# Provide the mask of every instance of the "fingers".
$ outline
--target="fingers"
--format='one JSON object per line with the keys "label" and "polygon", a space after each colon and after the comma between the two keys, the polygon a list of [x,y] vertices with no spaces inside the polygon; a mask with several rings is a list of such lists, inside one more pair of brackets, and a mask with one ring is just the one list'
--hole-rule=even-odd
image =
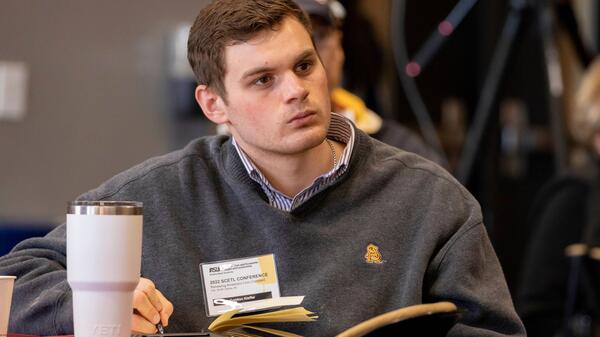
{"label": "fingers", "polygon": [[169,318],[173,312],[174,308],[171,302],[167,300],[165,296],[158,290],[156,290],[158,296],[163,308],[160,312],[160,319],[162,323],[164,326],[168,326],[168,322]]}
{"label": "fingers", "polygon": [[174,310],[172,303],[157,289],[152,281],[141,277],[140,281],[134,291],[133,302],[134,313],[132,320],[132,330],[147,333],[151,333],[156,331],[155,327],[157,323],[161,322],[163,326],[167,326],[169,318]]}
{"label": "fingers", "polygon": [[162,309],[162,304],[160,298],[158,297],[157,290],[153,282],[148,279],[141,278],[139,283],[137,289],[141,290],[146,296],[152,305],[159,313]]}
{"label": "fingers", "polygon": [[133,314],[132,319],[132,329],[133,333],[153,333],[157,332],[156,326],[148,321],[143,317],[137,314]]}
{"label": "fingers", "polygon": [[[152,303],[147,293],[153,293],[156,291],[153,283],[148,280],[145,280],[149,282],[142,282],[140,279],[140,283],[134,291],[133,300],[133,307],[142,317],[146,319],[149,323],[156,324],[160,321],[160,316],[159,311]],[[152,295],[156,297],[156,293]],[[161,307],[162,310],[162,304]]]}

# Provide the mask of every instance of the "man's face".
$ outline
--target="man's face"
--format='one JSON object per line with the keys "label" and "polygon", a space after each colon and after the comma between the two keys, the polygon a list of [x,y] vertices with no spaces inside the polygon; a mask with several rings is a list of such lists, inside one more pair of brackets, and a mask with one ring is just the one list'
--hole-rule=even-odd
{"label": "man's face", "polygon": [[286,17],[276,30],[265,30],[247,42],[230,45],[225,48],[225,63],[226,73],[223,81],[227,92],[227,104],[222,103],[230,130],[238,143],[251,157],[277,155],[293,155],[302,153],[320,144],[326,135],[330,119],[330,102],[325,71],[319,60],[308,33],[298,20]]}

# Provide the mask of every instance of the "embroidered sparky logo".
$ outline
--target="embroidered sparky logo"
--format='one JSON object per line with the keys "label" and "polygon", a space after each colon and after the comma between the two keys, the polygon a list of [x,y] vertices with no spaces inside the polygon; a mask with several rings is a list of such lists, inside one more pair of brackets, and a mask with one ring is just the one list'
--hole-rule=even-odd
{"label": "embroidered sparky logo", "polygon": [[383,263],[382,257],[380,252],[379,251],[379,247],[371,243],[367,247],[366,254],[364,255],[365,259],[366,262],[372,264],[379,264]]}

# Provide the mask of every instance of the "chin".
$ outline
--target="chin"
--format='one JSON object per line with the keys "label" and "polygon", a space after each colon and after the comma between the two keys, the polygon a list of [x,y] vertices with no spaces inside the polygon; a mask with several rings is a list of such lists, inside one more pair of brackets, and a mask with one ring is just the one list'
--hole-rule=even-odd
{"label": "chin", "polygon": [[316,128],[311,130],[307,130],[294,136],[294,138],[290,139],[287,143],[289,147],[290,152],[301,152],[309,150],[319,145],[323,142],[326,137],[327,133],[327,129],[323,128]]}

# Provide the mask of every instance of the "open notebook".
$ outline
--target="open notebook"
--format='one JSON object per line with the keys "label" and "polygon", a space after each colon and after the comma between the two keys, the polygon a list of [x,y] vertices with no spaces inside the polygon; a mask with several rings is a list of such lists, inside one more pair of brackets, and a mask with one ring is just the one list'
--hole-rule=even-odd
{"label": "open notebook", "polygon": [[266,327],[259,325],[265,323],[300,322],[312,322],[319,317],[315,314],[298,305],[303,301],[304,296],[294,296],[292,297],[281,297],[239,304],[235,303],[229,304],[233,306],[232,310],[227,311],[214,320],[208,328],[211,331],[220,333],[234,337],[249,337],[257,336],[270,335],[284,337],[298,337],[299,335],[281,330]]}
{"label": "open notebook", "polygon": [[[450,329],[461,318],[461,313],[453,303],[447,302],[438,302],[436,303],[415,305],[394,310],[374,317],[358,324],[337,335],[336,337],[363,337],[394,336],[398,335],[407,336],[445,336]],[[299,337],[300,335],[277,329],[266,327],[261,324],[266,323],[299,322],[311,322],[319,318],[316,314],[301,307],[277,309],[248,314],[240,314],[240,308],[229,311],[219,317],[209,326],[209,330],[228,336],[239,337],[271,336],[290,337]]]}

